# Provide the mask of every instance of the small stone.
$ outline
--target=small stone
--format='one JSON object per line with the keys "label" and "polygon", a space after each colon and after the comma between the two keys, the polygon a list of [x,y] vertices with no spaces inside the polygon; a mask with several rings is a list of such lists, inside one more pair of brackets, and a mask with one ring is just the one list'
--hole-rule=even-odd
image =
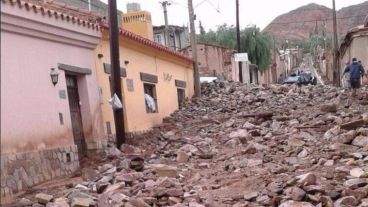
{"label": "small stone", "polygon": [[356,152],[358,148],[358,147],[350,145],[338,143],[335,143],[329,146],[331,147],[328,147],[332,150],[343,152]]}
{"label": "small stone", "polygon": [[120,193],[116,193],[111,196],[110,197],[111,200],[118,204],[118,203],[125,202],[129,200],[129,197],[124,194]]}
{"label": "small stone", "polygon": [[322,104],[324,105],[320,106],[320,110],[323,112],[329,113],[333,113],[337,112],[337,104],[333,103],[331,104]]}
{"label": "small stone", "polygon": [[248,130],[242,129],[237,129],[239,130],[230,133],[229,138],[241,138],[248,137],[249,135],[247,131]]}
{"label": "small stone", "polygon": [[205,207],[205,206],[200,204],[196,202],[189,202],[189,207]]}
{"label": "small stone", "polygon": [[157,199],[153,197],[144,197],[142,198],[144,202],[152,206],[154,206],[154,205],[157,201]]}
{"label": "small stone", "polygon": [[239,202],[237,203],[231,206],[234,207],[247,207],[249,204],[249,202]]}
{"label": "small stone", "polygon": [[285,192],[287,196],[289,196],[292,200],[297,201],[302,201],[304,197],[306,194],[306,192],[304,190],[297,187],[293,187],[286,189],[286,192]]}
{"label": "small stone", "polygon": [[199,162],[198,167],[202,169],[209,168],[210,168],[210,164],[208,163],[200,163]]}
{"label": "small stone", "polygon": [[94,206],[96,205],[95,201],[94,201],[90,198],[84,198],[78,197],[74,197],[72,200],[71,207],[87,207]]}
{"label": "small stone", "polygon": [[166,193],[168,196],[175,197],[179,197],[184,195],[184,191],[182,189],[178,188],[171,188],[167,190]]}
{"label": "small stone", "polygon": [[298,182],[305,186],[311,185],[315,185],[317,180],[317,176],[313,173],[308,173],[306,174],[302,174],[304,175],[297,176]]}
{"label": "small stone", "polygon": [[350,154],[355,158],[358,159],[362,159],[363,157],[362,153],[357,152],[355,153]]}
{"label": "small stone", "polygon": [[357,161],[354,159],[349,159],[346,163],[346,165],[352,166],[356,166],[357,165]]}
{"label": "small stone", "polygon": [[151,188],[158,185],[157,184],[155,181],[151,180],[147,180],[146,182],[145,180],[145,188]]}
{"label": "small stone", "polygon": [[250,201],[254,199],[258,196],[258,192],[253,191],[253,192],[246,193],[244,194],[244,198],[246,201]]}
{"label": "small stone", "polygon": [[105,191],[110,184],[111,183],[105,182],[98,182],[96,185],[97,193],[101,194],[102,193]]}
{"label": "small stone", "polygon": [[137,198],[130,198],[129,200],[129,204],[130,203],[135,207],[150,207],[150,205],[146,203],[143,199]]}
{"label": "small stone", "polygon": [[120,183],[116,183],[112,185],[109,185],[104,192],[106,193],[109,192],[116,191],[116,190],[121,188],[125,186],[125,183],[123,182],[118,182]]}
{"label": "small stone", "polygon": [[86,186],[79,184],[78,184],[73,188],[83,190],[88,190],[90,189]]}
{"label": "small stone", "polygon": [[339,126],[334,126],[336,127],[329,129],[326,133],[325,131],[324,137],[325,139],[330,140],[334,139],[340,132],[341,130]]}
{"label": "small stone", "polygon": [[350,170],[350,175],[357,178],[361,177],[365,172],[360,168],[352,168],[354,169]]}
{"label": "small stone", "polygon": [[115,182],[123,182],[127,185],[131,186],[135,180],[135,179],[132,174],[119,174],[121,175],[117,175],[115,178]]}
{"label": "small stone", "polygon": [[362,189],[350,190],[352,189],[345,189],[342,193],[343,196],[353,196],[357,199],[360,200],[366,197],[368,192],[366,190]]}
{"label": "small stone", "polygon": [[69,207],[68,200],[66,198],[62,197],[55,199],[54,204],[56,207]]}
{"label": "small stone", "polygon": [[344,186],[346,186],[352,189],[355,189],[361,187],[365,187],[363,186],[367,185],[368,181],[366,178],[354,178],[356,179],[352,179],[345,181]]}
{"label": "small stone", "polygon": [[368,207],[368,198],[363,199],[361,201],[361,205],[360,203],[359,207]]}
{"label": "small stone", "polygon": [[151,165],[151,166],[159,177],[170,177],[174,178],[178,176],[177,168],[175,167],[162,164],[154,164],[156,165]]}
{"label": "small stone", "polygon": [[368,145],[368,136],[360,136],[356,137],[352,142],[352,145],[360,147],[364,147]]}
{"label": "small stone", "polygon": [[327,160],[324,164],[324,166],[333,166],[334,164],[334,160]]}
{"label": "small stone", "polygon": [[304,146],[305,142],[299,139],[294,138],[290,138],[292,139],[289,139],[288,144],[289,145],[293,147],[300,147]]}
{"label": "small stone", "polygon": [[31,206],[33,204],[32,201],[26,198],[22,198],[19,202],[18,205],[19,207],[26,206]]}
{"label": "small stone", "polygon": [[114,167],[112,164],[108,163],[106,164],[105,164],[101,166],[98,167],[99,171],[102,173]]}
{"label": "small stone", "polygon": [[177,154],[177,162],[182,163],[188,162],[190,156],[185,152],[183,151],[178,151]]}
{"label": "small stone", "polygon": [[332,198],[334,200],[335,200],[341,197],[341,193],[340,193],[336,191],[330,191],[332,192],[328,192],[328,196]]}
{"label": "small stone", "polygon": [[351,196],[345,196],[347,197],[343,197],[339,199],[334,203],[334,207],[339,207],[352,206],[356,206],[360,203],[359,202],[355,197]]}
{"label": "small stone", "polygon": [[51,195],[50,195],[43,193],[39,193],[37,194],[36,194],[35,198],[37,199],[38,203],[46,205],[47,203],[52,201],[53,200],[53,196]]}
{"label": "small stone", "polygon": [[307,157],[309,153],[308,150],[304,149],[298,154],[298,158],[303,158]]}
{"label": "small stone", "polygon": [[182,202],[182,199],[177,197],[169,197],[168,200],[169,205],[172,205],[170,206],[178,204]]}
{"label": "small stone", "polygon": [[279,207],[313,207],[315,206],[307,202],[301,202],[289,200],[290,201],[286,201],[282,203]]}
{"label": "small stone", "polygon": [[126,154],[131,154],[135,152],[135,150],[134,146],[126,144],[122,144],[120,147],[120,151]]}
{"label": "small stone", "polygon": [[337,139],[338,142],[344,144],[350,144],[353,140],[354,139],[356,134],[355,130],[351,130],[351,131],[341,134]]}

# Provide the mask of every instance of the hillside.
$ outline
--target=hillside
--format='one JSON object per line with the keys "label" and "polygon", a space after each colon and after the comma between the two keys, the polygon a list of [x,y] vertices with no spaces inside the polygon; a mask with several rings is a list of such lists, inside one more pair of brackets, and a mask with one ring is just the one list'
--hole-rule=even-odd
{"label": "hillside", "polygon": [[[324,6],[312,3],[298,8],[275,18],[264,30],[273,33],[277,41],[280,42],[286,40],[286,39],[294,41],[303,40],[309,38],[310,34],[315,34],[317,33],[321,35],[325,33],[327,36],[331,36],[333,31],[332,16],[332,9]],[[365,16],[368,15],[368,1],[359,4],[343,8],[337,11],[338,25],[338,31],[340,37],[345,34],[349,29],[358,25],[363,24]]]}

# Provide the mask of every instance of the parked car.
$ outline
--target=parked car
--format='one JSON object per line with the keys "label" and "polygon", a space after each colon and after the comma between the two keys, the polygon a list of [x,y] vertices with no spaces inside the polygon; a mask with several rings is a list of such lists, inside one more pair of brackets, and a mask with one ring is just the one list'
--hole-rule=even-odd
{"label": "parked car", "polygon": [[314,76],[309,72],[302,72],[298,75],[294,73],[293,73],[289,76],[288,76],[284,82],[284,84],[291,84],[298,83],[296,84],[306,85],[310,84],[313,85],[317,85],[317,78]]}

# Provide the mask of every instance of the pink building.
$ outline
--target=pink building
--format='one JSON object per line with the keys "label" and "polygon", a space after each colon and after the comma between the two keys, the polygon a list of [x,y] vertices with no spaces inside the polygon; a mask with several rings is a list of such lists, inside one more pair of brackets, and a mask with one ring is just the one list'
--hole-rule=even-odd
{"label": "pink building", "polygon": [[[201,77],[218,77],[222,79],[229,80],[233,80],[232,73],[233,75],[233,67],[232,62],[235,62],[233,57],[235,50],[216,45],[209,44],[205,43],[197,43],[197,54],[198,58],[199,72]],[[192,57],[192,52],[191,45],[181,50],[182,53],[188,56]]]}
{"label": "pink building", "polygon": [[[85,153],[87,149],[96,149],[102,146],[106,137],[103,131],[99,92],[96,75],[94,50],[99,42],[101,34],[98,26],[78,18],[52,10],[44,5],[35,5],[21,1],[11,0],[1,0],[1,184],[1,198],[8,197],[15,193],[38,183],[63,175],[70,174],[79,167],[79,157]],[[54,85],[50,74],[53,68],[58,74],[58,82]]]}

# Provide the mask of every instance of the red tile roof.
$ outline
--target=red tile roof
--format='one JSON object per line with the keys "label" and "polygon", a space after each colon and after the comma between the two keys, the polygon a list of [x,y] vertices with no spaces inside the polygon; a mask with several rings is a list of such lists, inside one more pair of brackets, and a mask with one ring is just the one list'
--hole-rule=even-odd
{"label": "red tile roof", "polygon": [[[49,17],[60,18],[66,21],[70,21],[73,23],[77,23],[86,27],[98,30],[102,28],[108,29],[108,25],[102,22],[102,18],[95,14],[85,10],[74,7],[69,6],[65,4],[54,2],[54,0],[47,0],[45,4],[42,0],[1,0],[1,3],[8,3],[12,5],[17,5],[21,8],[24,8],[28,10],[31,10],[36,13],[40,12],[43,15],[48,15]],[[120,35],[155,49],[166,53],[185,60],[190,62],[194,62],[191,58],[183,54],[172,49],[155,42],[123,29],[120,29]]]}
{"label": "red tile roof", "polygon": [[[187,61],[192,62],[193,62],[193,59],[183,54],[168,47],[164,46],[149,39],[148,39],[136,34],[121,28],[120,28],[119,32],[121,36],[128,38],[137,42],[145,45],[155,49],[166,53]],[[101,28],[109,29],[108,28],[110,27],[106,24],[101,24]]]}
{"label": "red tile roof", "polygon": [[17,5],[21,9],[23,8],[29,11],[33,11],[35,13],[40,13],[43,15],[48,15],[51,19],[51,17],[56,18],[60,18],[65,21],[69,21],[74,24],[76,23],[85,27],[91,28],[95,30],[100,30],[100,27],[96,20],[101,18],[95,15],[90,12],[76,8],[74,8],[64,5],[60,4],[56,4],[52,1],[49,0],[45,3],[41,1],[35,0],[1,0],[1,3],[8,3],[13,6]]}

